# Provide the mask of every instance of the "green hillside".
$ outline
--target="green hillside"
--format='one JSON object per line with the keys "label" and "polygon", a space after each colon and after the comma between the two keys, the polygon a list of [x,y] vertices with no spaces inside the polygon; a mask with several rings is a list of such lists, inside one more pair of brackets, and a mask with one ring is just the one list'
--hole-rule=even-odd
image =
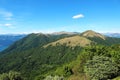
{"label": "green hillside", "polygon": [[10,52],[9,53],[11,52],[12,54],[14,50],[15,52],[18,51],[23,51],[33,49],[31,48],[41,47],[46,44],[50,42],[52,42],[60,39],[66,37],[73,36],[74,34],[73,35],[71,34],[72,35],[66,34],[57,35],[45,34],[40,33],[38,34],[33,33],[29,35],[20,40],[17,41],[5,50],[2,52],[2,54]]}
{"label": "green hillside", "polygon": [[82,47],[87,46],[95,43],[90,40],[85,38],[78,35],[75,36],[69,37],[58,40],[54,42],[52,42],[44,46],[45,47],[50,46],[48,45],[55,46],[58,44],[62,45],[66,44],[66,46],[72,46],[70,47],[81,46]]}
{"label": "green hillside", "polygon": [[[22,77],[21,79],[26,80],[52,80],[53,78],[56,80],[64,80],[62,79],[69,80],[104,80],[116,78],[118,76],[120,76],[120,47],[119,42],[120,44],[120,39],[118,38],[106,37],[100,34],[93,31],[87,31],[80,34],[62,34],[58,35],[50,34],[31,34],[20,40],[16,42],[0,54],[0,72],[3,77],[2,73],[7,73],[10,71],[16,71],[20,73],[21,73]],[[97,66],[98,68],[95,67]]]}

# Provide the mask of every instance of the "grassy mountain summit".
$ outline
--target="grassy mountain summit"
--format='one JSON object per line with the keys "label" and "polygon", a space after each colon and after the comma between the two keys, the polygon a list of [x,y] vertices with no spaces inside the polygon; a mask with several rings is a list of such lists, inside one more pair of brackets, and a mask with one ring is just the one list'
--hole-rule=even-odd
{"label": "grassy mountain summit", "polygon": [[[0,58],[0,72],[1,74],[5,72],[14,71],[20,72],[26,79],[27,80],[43,80],[48,77],[50,77],[49,75],[53,75],[52,77],[53,79],[55,75],[59,76],[61,78],[65,77],[65,79],[72,80],[79,80],[81,79],[77,77],[80,76],[83,78],[80,80],[83,80],[85,76],[86,78],[87,76],[86,80],[89,80],[89,78],[84,72],[84,68],[85,62],[86,64],[88,60],[92,61],[91,58],[92,60],[93,56],[101,56],[102,60],[105,58],[109,61],[108,57],[114,59],[115,62],[112,63],[116,64],[114,65],[119,64],[120,55],[118,53],[120,52],[119,49],[119,45],[113,46],[111,45],[119,44],[120,42],[120,38],[118,38],[106,37],[98,33],[89,30],[80,34],[61,34],[57,35],[49,34],[44,34],[38,33],[40,34],[34,34],[34,33],[27,36],[11,45],[11,46],[2,52],[1,51]],[[116,67],[115,66],[116,72],[112,77],[110,73],[110,78],[113,78],[117,76],[117,72],[118,68]],[[90,67],[88,65],[86,69]],[[103,46],[98,46],[98,45],[102,45]],[[93,69],[90,66],[91,70]],[[97,60],[95,59],[97,58],[93,59],[93,60]],[[111,69],[109,70],[113,70],[115,69]],[[111,64],[106,63],[109,65]]]}
{"label": "grassy mountain summit", "polygon": [[108,45],[109,46],[113,44],[117,44],[120,43],[120,39],[119,38],[109,37],[96,32],[91,30],[88,30],[80,34],[82,36],[90,40],[95,42],[97,44],[104,45]]}
{"label": "grassy mountain summit", "polygon": [[93,37],[91,38],[96,37],[103,39],[104,40],[107,38],[105,36],[99,33],[95,32],[91,30],[88,30],[84,32],[80,35],[86,37]]}
{"label": "grassy mountain summit", "polygon": [[60,45],[66,44],[66,46],[79,46],[84,47],[84,46],[92,44],[92,40],[91,42],[90,40],[80,36],[76,35],[76,36],[69,37],[58,40],[54,42],[48,44],[43,47],[46,47],[50,45],[55,46],[57,44],[62,44]]}

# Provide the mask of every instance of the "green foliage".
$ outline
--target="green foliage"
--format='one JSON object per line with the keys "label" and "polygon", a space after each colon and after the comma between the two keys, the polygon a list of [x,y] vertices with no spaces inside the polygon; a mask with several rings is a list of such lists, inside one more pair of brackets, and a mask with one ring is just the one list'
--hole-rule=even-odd
{"label": "green foliage", "polygon": [[[49,43],[69,36],[74,36],[72,35],[53,35],[35,34],[31,34],[26,37],[14,43],[14,44],[4,51],[2,53],[0,56],[0,73],[7,72],[11,70],[20,72],[23,76],[27,78],[27,80],[43,80],[46,76],[51,75],[57,75],[62,76],[62,75],[66,78],[68,78],[73,75],[76,75],[74,76],[81,74],[84,76],[84,66],[86,63],[87,62],[93,59],[93,56],[103,56],[108,57],[118,65],[119,72],[116,72],[116,76],[113,76],[114,79],[117,75],[120,75],[120,52],[120,47],[119,45],[109,46],[108,45],[116,44],[116,43],[120,42],[120,39],[114,38],[110,38],[106,37],[105,40],[101,39],[97,37],[87,38],[90,40],[96,43],[97,44],[103,44],[102,46],[100,45],[94,46],[96,44],[91,44],[92,46],[88,46],[84,48],[84,49],[79,46],[72,47],[68,46],[65,44],[62,45],[58,44],[55,46],[51,46],[51,45],[45,48],[43,46]],[[108,46],[103,46],[103,45],[107,45]],[[7,76],[6,79],[8,78]]]}
{"label": "green foliage", "polygon": [[49,75],[51,76],[47,76],[44,80],[64,80],[64,77],[62,76],[55,76],[57,75],[53,76]]}
{"label": "green foliage", "polygon": [[[32,80],[37,76],[40,74],[44,74],[48,72],[49,70],[53,70],[57,68],[56,67],[69,62],[75,59],[81,50],[81,47],[76,46],[75,48],[74,46],[74,49],[70,47],[63,45],[60,45],[56,46],[50,46],[46,48],[41,48],[41,47],[25,51],[21,52],[18,51],[14,53],[12,53],[8,55],[6,55],[2,58],[0,58],[0,63],[1,67],[0,65],[1,72],[0,70],[1,74],[2,72],[6,72],[10,70],[20,71],[23,75],[24,73],[24,77],[26,77],[30,80]],[[68,75],[69,72],[65,73]]]}
{"label": "green foliage", "polygon": [[8,72],[10,73],[6,73],[0,74],[0,80],[24,80],[21,75],[20,73],[13,71]]}
{"label": "green foliage", "polygon": [[64,76],[66,77],[72,75],[73,73],[72,69],[67,66],[65,66],[64,71]]}
{"label": "green foliage", "polygon": [[1,53],[4,54],[5,54],[9,52],[9,53],[12,52],[10,53],[15,53],[17,51],[21,51],[19,52],[29,50],[37,47],[41,47],[46,44],[60,39],[65,37],[74,36],[72,35],[63,34],[61,35],[53,35],[45,34],[39,33],[41,34],[37,34],[31,33],[33,34],[30,34],[22,39],[21,39],[17,41]]}
{"label": "green foliage", "polygon": [[118,72],[118,66],[117,65],[111,58],[103,56],[94,56],[92,60],[88,60],[85,65],[85,71],[91,78],[91,80],[101,80],[110,78]]}
{"label": "green foliage", "polygon": [[118,77],[111,80],[120,80],[120,76]]}
{"label": "green foliage", "polygon": [[90,39],[92,41],[96,42],[96,44],[103,45],[111,46],[111,45],[120,43],[120,38],[118,38],[106,37],[104,41],[103,39],[96,37],[88,37],[88,39]]}
{"label": "green foliage", "polygon": [[[45,78],[46,76],[51,75],[58,75],[62,76],[62,75],[66,78],[68,78],[73,75],[81,75],[85,76],[84,73],[84,66],[86,63],[87,62],[92,60],[93,58],[93,56],[104,56],[109,58],[117,65],[119,70],[120,70],[119,66],[120,64],[119,60],[120,58],[120,54],[119,56],[120,50],[119,45],[115,45],[110,47],[106,46],[100,46],[102,45],[97,46],[93,46],[85,47],[81,52],[81,48],[77,46],[73,48],[65,46],[66,45],[59,45],[55,46],[50,46],[46,48],[41,48],[37,49],[37,48],[32,50],[21,52],[22,53],[16,52],[17,53],[7,55],[0,59],[0,68],[2,73],[2,70],[6,71],[13,70],[20,71],[23,75],[24,73],[24,77],[27,77],[28,80],[40,80]],[[111,73],[107,72],[109,73],[108,75],[114,78],[118,75],[119,75],[119,71],[117,72],[113,71],[116,73],[112,76],[111,75]],[[4,61],[6,63],[1,63]],[[113,65],[112,63],[110,66]],[[106,67],[108,65],[107,63]]]}

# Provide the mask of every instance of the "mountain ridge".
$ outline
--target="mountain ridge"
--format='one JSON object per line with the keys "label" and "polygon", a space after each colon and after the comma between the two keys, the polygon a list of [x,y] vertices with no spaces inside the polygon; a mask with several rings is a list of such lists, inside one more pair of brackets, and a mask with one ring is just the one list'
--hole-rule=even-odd
{"label": "mountain ridge", "polygon": [[[70,63],[72,61],[76,60],[77,56],[81,54],[84,48],[86,48],[85,50],[87,50],[87,48],[85,47],[92,47],[98,45],[110,46],[112,45],[119,44],[120,42],[120,38],[117,38],[105,37],[105,41],[101,35],[103,34],[99,34],[93,31],[92,31],[92,35],[91,33],[91,31],[87,31],[80,34],[72,34],[74,35],[64,34],[58,35],[44,34],[38,33],[40,34],[31,34],[16,42],[8,48],[2,52],[1,51],[0,58],[0,73],[6,72],[12,70],[18,71],[22,73],[25,76],[23,77],[27,77],[27,80],[40,80],[46,77],[45,74],[50,74],[49,71],[53,71],[58,67],[62,65]],[[62,68],[66,71],[65,76],[67,75],[71,75],[73,74],[73,70],[69,69],[69,67],[64,67],[66,68]],[[87,52],[89,53],[91,51],[96,51],[98,50],[90,49],[91,50]],[[39,76],[38,79],[36,79],[34,78],[38,76]],[[83,35],[86,34],[87,33],[87,35]],[[90,36],[93,35],[92,37]],[[100,49],[101,51],[101,46]],[[76,64],[78,64],[77,62]],[[51,46],[52,45],[54,46]],[[104,50],[104,47],[103,48]]]}
{"label": "mountain ridge", "polygon": [[60,45],[66,44],[66,46],[72,46],[70,47],[78,46],[85,47],[87,44],[87,46],[91,44],[92,44],[92,40],[91,42],[90,40],[85,38],[78,35],[76,35],[76,36],[64,38],[54,42],[50,43],[49,43],[43,47],[51,46],[50,45],[54,46],[58,44],[62,44]]}
{"label": "mountain ridge", "polygon": [[[96,43],[101,44],[106,44],[111,45],[113,43],[118,43],[119,41],[118,37],[117,39],[105,36],[101,34],[91,30],[88,30],[80,34],[79,33],[73,34],[65,34],[63,33],[58,35],[50,34],[36,33],[34,33],[30,34],[21,40],[19,40],[13,44],[4,51],[2,52],[8,52],[13,50],[11,49],[15,50],[13,49],[21,50],[25,50],[30,48],[34,48],[40,46],[42,47],[43,46],[46,44],[46,45],[57,40],[61,39],[64,40],[61,38],[76,36],[80,35],[78,36],[80,36],[88,39],[96,44]],[[16,46],[16,45],[20,45],[21,46]]]}

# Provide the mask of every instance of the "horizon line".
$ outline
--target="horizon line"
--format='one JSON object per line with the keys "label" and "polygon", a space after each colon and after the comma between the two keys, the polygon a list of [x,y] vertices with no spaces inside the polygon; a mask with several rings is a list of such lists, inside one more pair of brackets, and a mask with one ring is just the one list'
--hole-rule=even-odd
{"label": "horizon line", "polygon": [[[66,33],[81,33],[89,30],[86,30],[81,32],[75,31],[57,31],[47,32],[43,31],[37,32],[27,32],[15,33],[0,33],[0,35],[22,35],[27,34],[25,35],[29,34],[33,34],[31,33],[37,34],[41,33],[42,34],[50,34],[63,32]],[[109,31],[104,32],[100,32],[93,30],[92,31],[103,34],[109,34],[114,33],[112,34],[116,33],[120,34],[120,32],[107,32]]]}

